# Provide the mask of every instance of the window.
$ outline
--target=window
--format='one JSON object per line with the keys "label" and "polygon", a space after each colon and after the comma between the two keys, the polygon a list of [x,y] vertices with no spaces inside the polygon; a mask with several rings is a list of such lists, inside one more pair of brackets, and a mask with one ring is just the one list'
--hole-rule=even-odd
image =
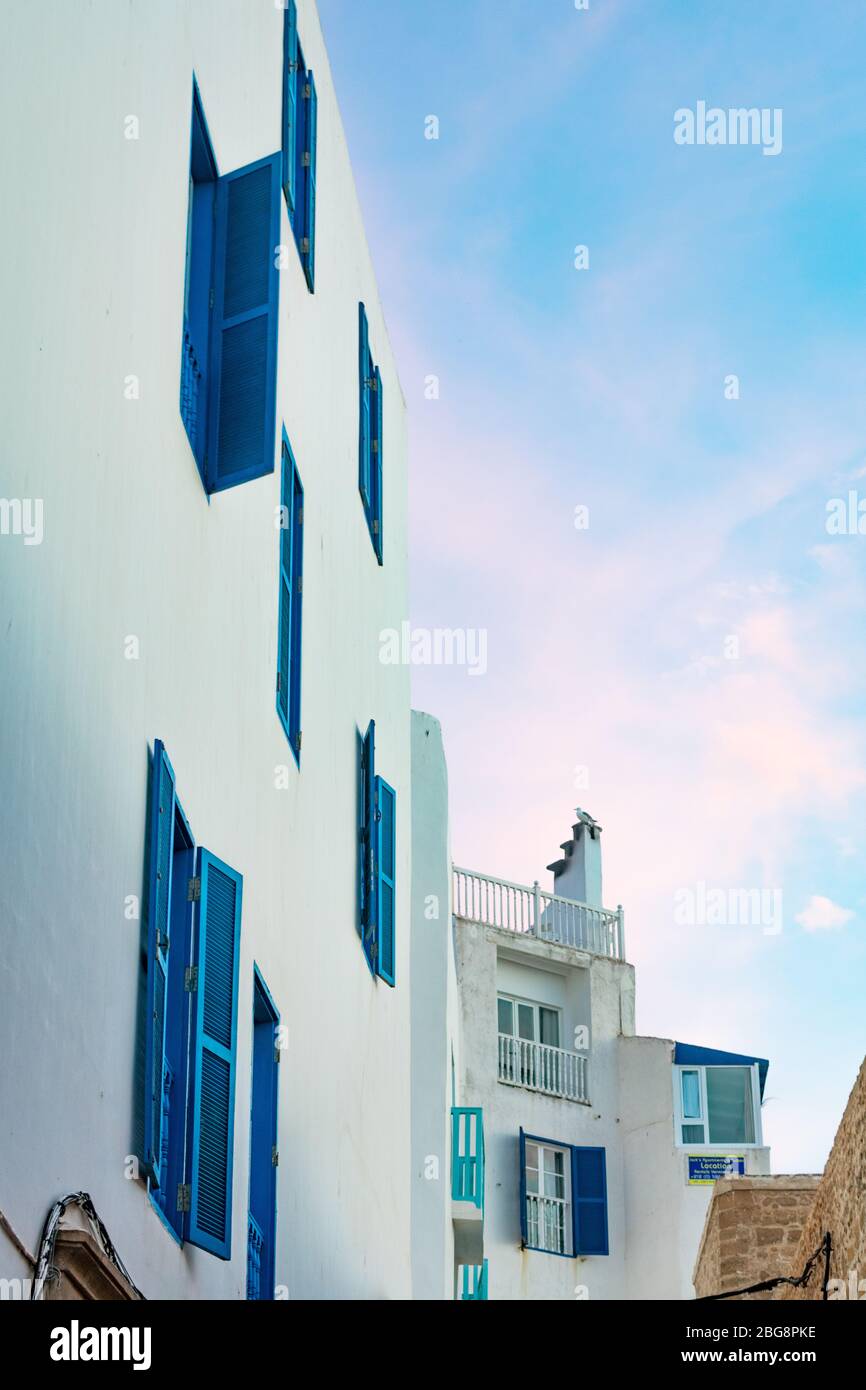
{"label": "window", "polygon": [[275,1271],[278,1138],[277,1124],[279,1060],[278,1035],[280,1016],[257,966],[254,970],[252,1091],[250,1129],[250,1176],[248,1222],[247,1299],[263,1301],[274,1299]]}
{"label": "window", "polygon": [[284,429],[282,447],[282,470],[280,522],[278,653],[277,686],[277,710],[297,763],[300,764],[301,744],[301,679],[303,580],[303,489],[288,439]]}
{"label": "window", "polygon": [[359,388],[360,410],[359,451],[359,489],[373,545],[379,564],[383,565],[383,390],[380,370],[374,363],[370,347],[368,323],[364,303],[359,305]]}
{"label": "window", "polygon": [[313,293],[315,286],[316,181],[317,152],[317,96],[313,72],[306,68],[297,30],[297,8],[295,0],[284,0],[281,179],[290,221],[309,289]]}
{"label": "window", "polygon": [[148,824],[147,907],[145,917],[147,953],[143,1155],[151,1196],[175,1236],[227,1260],[231,1254],[232,1159],[237,1017],[237,988],[243,878],[204,848],[197,849],[177,798],[174,772],[161,740],[154,744]]}
{"label": "window", "polygon": [[560,1047],[560,1009],[500,994],[498,998],[498,1017],[499,1033],[557,1048]]}
{"label": "window", "polygon": [[276,429],[276,395],[279,227],[281,160],[278,154],[218,177],[198,87],[194,85],[186,254],[180,401],[181,415],[206,491],[210,494],[273,472]]}
{"label": "window", "polygon": [[701,1065],[675,1067],[675,1118],[679,1144],[687,1146],[704,1145],[753,1145],[761,1143],[759,1100],[760,1089],[756,1066]]}
{"label": "window", "polygon": [[560,1052],[561,1014],[560,1009],[501,994],[497,998],[499,1079],[508,1084],[519,1085],[553,1094],[566,1094],[573,1097],[577,1088],[576,1062]]}
{"label": "window", "polygon": [[520,1129],[520,1193],[522,1241],[525,1248],[562,1256],[608,1255],[608,1238],[605,1149],[568,1145],[526,1134]]}
{"label": "window", "polygon": [[360,930],[364,952],[371,972],[393,987],[395,983],[396,794],[395,790],[375,772],[375,722],[371,721],[362,745],[361,761],[362,803],[360,899]]}

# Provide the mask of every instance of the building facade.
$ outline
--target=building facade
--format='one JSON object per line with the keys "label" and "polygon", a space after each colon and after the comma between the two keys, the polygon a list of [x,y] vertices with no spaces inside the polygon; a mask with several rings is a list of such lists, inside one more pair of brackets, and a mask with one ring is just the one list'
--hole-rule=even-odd
{"label": "building facade", "polygon": [[[524,1300],[693,1298],[692,1267],[714,1181],[732,1173],[769,1173],[769,1152],[763,1145],[760,1104],[768,1065],[762,1059],[635,1035],[635,970],[626,961],[623,910],[602,907],[601,826],[580,809],[560,859],[547,867],[555,874],[552,893],[451,866],[446,853],[435,868],[429,841],[422,857],[416,847],[425,805],[446,817],[444,750],[436,722],[416,713],[413,726],[413,960],[417,970],[423,952],[425,981],[447,999],[456,989],[457,1009],[448,1008],[447,1046],[436,1055],[439,1092],[452,1107],[452,1169],[447,1191],[431,1179],[432,1134],[413,1132],[415,1203],[428,1209],[427,1249],[435,1204],[450,1205],[452,1219],[442,1258],[457,1297]],[[413,1101],[427,1113],[435,1113],[435,1085],[428,1059],[413,1052]],[[448,895],[450,932],[430,919],[430,905]]]}
{"label": "building facade", "polygon": [[0,548],[0,842],[0,995],[0,1276],[31,1279],[44,1222],[55,1201],[85,1191],[136,1286],[147,1298],[410,1297],[410,712],[407,668],[380,665],[378,634],[407,614],[405,409],[379,301],[315,4],[95,0],[91,5],[10,6],[5,21],[2,103],[6,189],[2,371],[5,430]]}

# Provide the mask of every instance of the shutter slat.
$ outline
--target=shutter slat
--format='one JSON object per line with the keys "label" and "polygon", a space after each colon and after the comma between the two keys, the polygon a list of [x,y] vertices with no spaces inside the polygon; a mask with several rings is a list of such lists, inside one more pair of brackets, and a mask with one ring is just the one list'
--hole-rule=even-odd
{"label": "shutter slat", "polygon": [[573,1228],[573,1255],[609,1255],[606,1174],[606,1156],[604,1147],[580,1147],[571,1148]]}
{"label": "shutter slat", "polygon": [[287,0],[284,16],[283,43],[283,123],[282,146],[282,183],[290,215],[294,212],[296,184],[295,142],[297,137],[297,73],[298,51],[296,0]]}

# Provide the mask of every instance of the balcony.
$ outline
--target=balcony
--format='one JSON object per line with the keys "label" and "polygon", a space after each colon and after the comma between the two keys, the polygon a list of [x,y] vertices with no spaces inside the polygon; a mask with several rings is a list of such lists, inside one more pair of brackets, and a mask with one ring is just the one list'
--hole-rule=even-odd
{"label": "balcony", "polygon": [[498,1034],[498,1077],[500,1082],[541,1092],[550,1096],[588,1104],[588,1058],[580,1054],[505,1034]]}
{"label": "balcony", "polygon": [[625,960],[623,911],[621,907],[610,911],[543,892],[537,883],[529,887],[454,867],[453,872],[453,913],[458,918],[510,933],[517,937],[530,938],[576,949],[598,956],[619,961]]}
{"label": "balcony", "polygon": [[527,1246],[550,1253],[565,1255],[570,1253],[568,1246],[568,1205],[563,1199],[546,1197],[534,1194],[526,1195]]}
{"label": "balcony", "polygon": [[488,1301],[488,1262],[486,1258],[480,1266],[470,1265],[462,1265],[462,1284],[461,1301]]}
{"label": "balcony", "polygon": [[455,1260],[458,1265],[482,1266],[483,1261],[484,1153],[483,1118],[481,1108],[452,1107],[452,1216],[455,1244]]}

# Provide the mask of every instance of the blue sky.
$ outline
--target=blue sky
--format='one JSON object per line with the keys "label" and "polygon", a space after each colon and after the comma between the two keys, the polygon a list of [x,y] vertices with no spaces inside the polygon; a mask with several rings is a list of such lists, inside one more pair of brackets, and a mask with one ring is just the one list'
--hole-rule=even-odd
{"label": "blue sky", "polygon": [[[637,968],[639,1031],[769,1057],[765,1129],[777,1171],[820,1170],[866,1047],[866,741],[864,737],[866,536],[827,534],[827,501],[866,491],[866,114],[862,97],[866,12],[860,0],[793,5],[787,0],[692,6],[669,0],[592,0],[586,13],[567,0],[318,0],[385,311],[409,408],[413,624],[488,630],[488,674],[474,678],[455,668],[415,668],[414,702],[442,719],[448,755],[455,862],[519,882],[542,881],[581,804],[604,825],[605,902],[625,905],[629,956]],[[675,144],[674,112],[697,105],[781,109],[783,149]],[[784,930],[771,936],[756,926],[677,925],[674,895],[700,882],[723,889],[781,889]],[[424,139],[426,116],[439,117],[440,139]],[[574,269],[575,246],[589,247],[589,269]],[[425,399],[427,375],[440,377],[440,399]],[[575,507],[589,507],[589,528],[575,529]],[[739,377],[739,399],[726,399],[725,379]]]}

